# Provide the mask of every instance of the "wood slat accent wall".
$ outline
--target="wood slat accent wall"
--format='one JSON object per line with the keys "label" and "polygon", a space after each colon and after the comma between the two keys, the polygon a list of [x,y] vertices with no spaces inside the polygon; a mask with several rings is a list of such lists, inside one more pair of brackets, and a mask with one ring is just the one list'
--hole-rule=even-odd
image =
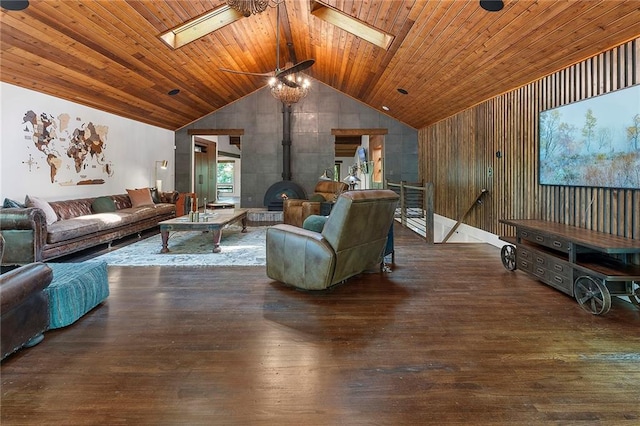
{"label": "wood slat accent wall", "polygon": [[486,101],[419,131],[420,178],[427,182],[434,182],[435,212],[453,219],[467,209],[482,188],[490,190],[483,204],[469,215],[465,223],[498,235],[513,235],[513,229],[499,223],[500,218],[532,218],[564,223],[640,240],[640,190],[625,190],[588,187],[544,186],[538,185],[538,115],[540,111],[603,94],[640,83],[640,42],[639,38],[524,86]]}

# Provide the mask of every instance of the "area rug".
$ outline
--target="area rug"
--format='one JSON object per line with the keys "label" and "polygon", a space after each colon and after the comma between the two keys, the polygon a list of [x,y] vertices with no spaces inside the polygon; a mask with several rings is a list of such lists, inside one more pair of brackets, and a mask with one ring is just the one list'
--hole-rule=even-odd
{"label": "area rug", "polygon": [[159,253],[162,247],[161,236],[158,234],[100,256],[94,259],[105,261],[108,265],[123,266],[257,266],[266,264],[266,227],[248,227],[246,233],[241,233],[241,227],[233,225],[224,228],[221,243],[221,253],[212,253],[213,245],[213,239],[211,233],[195,232],[171,232],[168,244],[170,252],[165,254]]}

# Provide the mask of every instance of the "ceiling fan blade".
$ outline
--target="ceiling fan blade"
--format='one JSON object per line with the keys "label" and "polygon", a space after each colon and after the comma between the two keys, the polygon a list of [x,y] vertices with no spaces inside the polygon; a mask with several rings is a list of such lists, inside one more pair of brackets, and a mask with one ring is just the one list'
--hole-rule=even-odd
{"label": "ceiling fan blade", "polygon": [[315,63],[315,59],[309,59],[298,63],[290,67],[276,72],[276,77],[282,77],[302,71],[310,67]]}
{"label": "ceiling fan blade", "polygon": [[257,73],[241,71],[223,68],[219,68],[220,71],[231,73],[239,74],[256,76],[267,77],[274,76],[274,72],[261,73]]}
{"label": "ceiling fan blade", "polygon": [[278,79],[280,81],[285,85],[289,87],[296,88],[300,87],[300,85],[296,82],[287,78],[285,78],[281,76],[279,76]]}

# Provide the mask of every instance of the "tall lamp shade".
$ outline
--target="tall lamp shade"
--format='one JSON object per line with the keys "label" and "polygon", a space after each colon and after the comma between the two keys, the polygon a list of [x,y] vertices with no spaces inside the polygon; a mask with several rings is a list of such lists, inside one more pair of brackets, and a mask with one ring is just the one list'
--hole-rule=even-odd
{"label": "tall lamp shade", "polygon": [[325,168],[323,173],[319,178],[319,180],[328,181],[333,181],[331,169],[327,168]]}
{"label": "tall lamp shade", "polygon": [[168,165],[168,161],[166,160],[157,160],[156,162],[155,160],[154,173],[154,177],[155,185],[157,189],[158,193],[162,191],[162,180],[158,178],[158,165],[162,170],[166,170]]}

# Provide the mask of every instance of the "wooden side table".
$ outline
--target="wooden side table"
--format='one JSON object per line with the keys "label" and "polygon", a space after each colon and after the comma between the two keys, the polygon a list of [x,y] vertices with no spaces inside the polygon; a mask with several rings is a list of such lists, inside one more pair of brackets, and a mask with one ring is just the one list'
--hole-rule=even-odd
{"label": "wooden side table", "polygon": [[196,197],[196,193],[180,193],[177,201],[176,202],[176,217],[179,217],[188,214],[188,212],[192,210],[195,203]]}

